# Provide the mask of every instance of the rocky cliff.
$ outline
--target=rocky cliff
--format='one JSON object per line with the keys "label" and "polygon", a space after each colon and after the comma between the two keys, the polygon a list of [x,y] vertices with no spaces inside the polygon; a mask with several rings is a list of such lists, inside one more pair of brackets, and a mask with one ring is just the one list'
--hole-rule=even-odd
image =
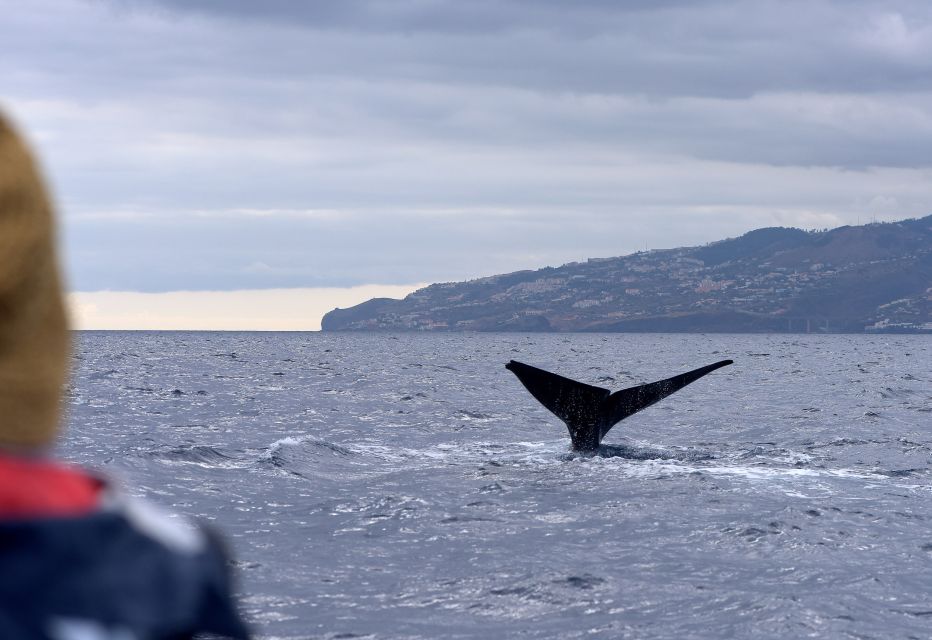
{"label": "rocky cliff", "polygon": [[817,233],[788,228],[766,228],[704,246],[652,251],[500,275],[464,282],[434,284],[414,292],[402,300],[374,299],[351,308],[333,310],[322,319],[324,331],[366,330],[485,331],[557,331],[848,332],[881,331],[932,332],[932,216],[902,222],[842,227]]}

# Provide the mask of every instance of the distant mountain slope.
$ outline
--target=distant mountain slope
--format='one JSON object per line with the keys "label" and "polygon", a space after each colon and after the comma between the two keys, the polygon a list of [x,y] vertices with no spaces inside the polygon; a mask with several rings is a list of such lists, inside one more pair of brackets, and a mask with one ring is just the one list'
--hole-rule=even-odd
{"label": "distant mountain slope", "polygon": [[785,228],[759,229],[738,237],[703,246],[653,251],[488,277],[466,282],[435,284],[418,290],[402,300],[374,299],[348,309],[337,309],[325,315],[322,324],[324,331],[356,330],[599,331],[717,331],[721,332],[798,331],[857,332],[861,331],[932,331],[932,215],[919,219],[814,232]]}

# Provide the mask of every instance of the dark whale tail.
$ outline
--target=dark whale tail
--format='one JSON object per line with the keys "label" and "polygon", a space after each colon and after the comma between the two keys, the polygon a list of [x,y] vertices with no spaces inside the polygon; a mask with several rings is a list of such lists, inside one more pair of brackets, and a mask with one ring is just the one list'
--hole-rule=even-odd
{"label": "dark whale tail", "polygon": [[549,410],[566,423],[575,450],[590,451],[597,449],[602,439],[615,424],[627,417],[659,401],[718,368],[731,364],[733,360],[725,360],[662,380],[622,390],[612,393],[607,389],[584,384],[517,361],[512,360],[505,367],[515,374],[528,391]]}

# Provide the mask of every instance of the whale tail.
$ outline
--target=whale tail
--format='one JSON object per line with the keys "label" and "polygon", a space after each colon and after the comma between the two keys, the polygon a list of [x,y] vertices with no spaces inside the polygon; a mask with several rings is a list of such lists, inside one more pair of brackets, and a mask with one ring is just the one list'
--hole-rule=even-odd
{"label": "whale tail", "polygon": [[613,393],[606,389],[589,385],[513,360],[505,366],[514,373],[531,394],[549,410],[566,423],[574,449],[588,451],[597,449],[602,439],[613,426],[625,418],[655,403],[719,368],[732,364],[733,360],[725,360],[662,380],[621,390]]}

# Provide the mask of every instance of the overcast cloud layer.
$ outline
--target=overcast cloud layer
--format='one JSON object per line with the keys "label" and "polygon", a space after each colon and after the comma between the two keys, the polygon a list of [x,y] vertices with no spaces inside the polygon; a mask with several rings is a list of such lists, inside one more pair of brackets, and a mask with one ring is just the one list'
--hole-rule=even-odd
{"label": "overcast cloud layer", "polygon": [[0,0],[0,72],[5,88],[4,105],[37,145],[58,196],[73,290],[176,291],[350,286],[450,280],[653,248],[701,243],[771,225],[822,227],[922,216],[932,211],[932,6],[929,2],[695,1],[432,0],[297,2],[282,0]]}

